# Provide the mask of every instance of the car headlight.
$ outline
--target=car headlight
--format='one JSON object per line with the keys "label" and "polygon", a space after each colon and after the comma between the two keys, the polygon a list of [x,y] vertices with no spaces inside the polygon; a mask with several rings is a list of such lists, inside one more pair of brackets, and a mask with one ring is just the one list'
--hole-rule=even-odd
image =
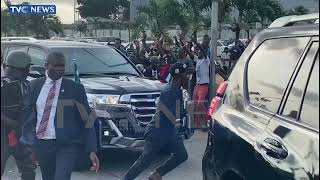
{"label": "car headlight", "polygon": [[95,108],[100,105],[114,105],[119,103],[119,100],[120,96],[118,95],[113,95],[97,94],[87,94],[89,104],[91,108]]}

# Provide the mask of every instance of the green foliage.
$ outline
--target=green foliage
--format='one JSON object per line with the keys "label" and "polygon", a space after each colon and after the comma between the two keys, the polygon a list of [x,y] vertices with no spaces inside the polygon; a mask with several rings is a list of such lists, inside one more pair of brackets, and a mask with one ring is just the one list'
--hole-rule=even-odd
{"label": "green foliage", "polygon": [[139,37],[139,33],[144,30],[146,29],[144,28],[148,26],[148,21],[147,23],[148,17],[146,14],[142,13],[141,13],[136,17],[135,22],[135,23],[129,25],[131,30],[133,30],[131,35],[131,39],[137,39]]}
{"label": "green foliage", "polygon": [[310,12],[309,10],[302,6],[297,6],[299,7],[296,7],[286,12],[286,15],[302,15],[309,14]]}
{"label": "green foliage", "polygon": [[220,24],[224,23],[229,20],[230,14],[232,10],[231,1],[232,0],[224,0],[223,2],[219,3],[218,20],[218,21]]}
{"label": "green foliage", "polygon": [[187,21],[184,19],[182,13],[181,15],[182,8],[177,1],[173,0],[150,0],[149,2],[149,6],[145,7],[141,7],[139,10],[139,16],[145,18],[146,22],[141,22],[136,25],[139,27],[145,25],[152,28],[151,29],[153,34],[158,37],[163,33],[166,32],[167,28],[171,26],[178,25],[183,29],[187,29]]}
{"label": "green foliage", "polygon": [[85,17],[101,17],[109,19],[129,20],[129,12],[130,4],[129,0],[77,0],[77,1],[79,5],[79,9],[78,7],[81,17],[87,18]]}
{"label": "green foliage", "polygon": [[263,27],[270,23],[276,19],[284,15],[285,14],[283,9],[278,0],[255,0],[254,3],[254,9],[258,17],[258,22],[260,22],[261,23]]}
{"label": "green foliage", "polygon": [[86,33],[88,31],[87,24],[87,23],[83,21],[79,21],[81,22],[76,23],[76,27],[75,28],[77,32],[80,32],[80,38],[81,36],[81,35]]}

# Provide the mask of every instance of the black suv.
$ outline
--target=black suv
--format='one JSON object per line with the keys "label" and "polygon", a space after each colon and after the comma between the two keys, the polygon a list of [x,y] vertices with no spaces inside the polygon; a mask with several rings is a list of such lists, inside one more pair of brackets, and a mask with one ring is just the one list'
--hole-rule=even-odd
{"label": "black suv", "polygon": [[[49,40],[38,40],[36,41],[6,41],[1,42],[1,52],[5,59],[9,52],[18,49],[27,52],[32,58],[32,63],[30,77],[36,78],[44,75],[45,71],[44,67],[47,54],[52,51],[62,52],[67,59],[65,77],[74,79],[74,68],[75,62],[78,67],[81,82],[85,88],[90,106],[96,111],[98,118],[95,125],[96,129],[99,148],[100,150],[111,147],[133,148],[142,147],[144,143],[143,136],[147,125],[151,120],[155,113],[156,109],[155,104],[160,94],[161,89],[165,85],[157,81],[152,81],[145,78],[138,70],[130,60],[121,53],[114,49],[109,47],[97,44],[67,41]],[[189,138],[193,135],[193,131],[188,127],[188,117],[183,117],[180,122],[182,126],[179,130],[180,135]],[[184,95],[186,108],[189,96],[186,92]]]}
{"label": "black suv", "polygon": [[259,33],[244,52],[227,81],[220,85],[210,107],[209,113],[212,117],[209,122],[209,130],[207,146],[202,164],[204,180],[220,179],[225,180],[287,180],[292,179],[319,180],[319,25],[311,25],[291,27],[271,28]]}

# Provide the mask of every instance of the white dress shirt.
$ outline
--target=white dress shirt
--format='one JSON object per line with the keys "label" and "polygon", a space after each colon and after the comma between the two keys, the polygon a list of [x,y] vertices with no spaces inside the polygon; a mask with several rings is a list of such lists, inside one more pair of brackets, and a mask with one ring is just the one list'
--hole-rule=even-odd
{"label": "white dress shirt", "polygon": [[[50,113],[47,129],[42,139],[47,139],[45,140],[52,139],[56,139],[56,135],[54,121],[56,113],[58,99],[60,91],[61,86],[62,78],[61,78],[56,81],[55,97],[54,97]],[[38,130],[46,104],[46,101],[50,90],[53,85],[52,83],[53,79],[52,81],[47,75],[47,78],[43,86],[39,95],[36,103],[37,113],[37,120],[36,133]]]}
{"label": "white dress shirt", "polygon": [[210,60],[209,58],[205,58],[203,59],[199,59],[197,60],[196,69],[196,75],[197,83],[198,85],[203,84],[209,84],[210,80]]}
{"label": "white dress shirt", "polygon": [[156,79],[158,79],[158,71],[157,70],[153,70],[152,68],[152,76]]}

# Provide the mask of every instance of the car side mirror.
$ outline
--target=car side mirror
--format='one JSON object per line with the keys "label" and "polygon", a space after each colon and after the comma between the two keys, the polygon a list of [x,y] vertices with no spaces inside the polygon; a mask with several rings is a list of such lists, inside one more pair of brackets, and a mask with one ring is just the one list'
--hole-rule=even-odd
{"label": "car side mirror", "polygon": [[29,75],[30,77],[37,78],[41,77],[45,75],[46,69],[44,67],[37,65],[32,65],[30,68]]}

